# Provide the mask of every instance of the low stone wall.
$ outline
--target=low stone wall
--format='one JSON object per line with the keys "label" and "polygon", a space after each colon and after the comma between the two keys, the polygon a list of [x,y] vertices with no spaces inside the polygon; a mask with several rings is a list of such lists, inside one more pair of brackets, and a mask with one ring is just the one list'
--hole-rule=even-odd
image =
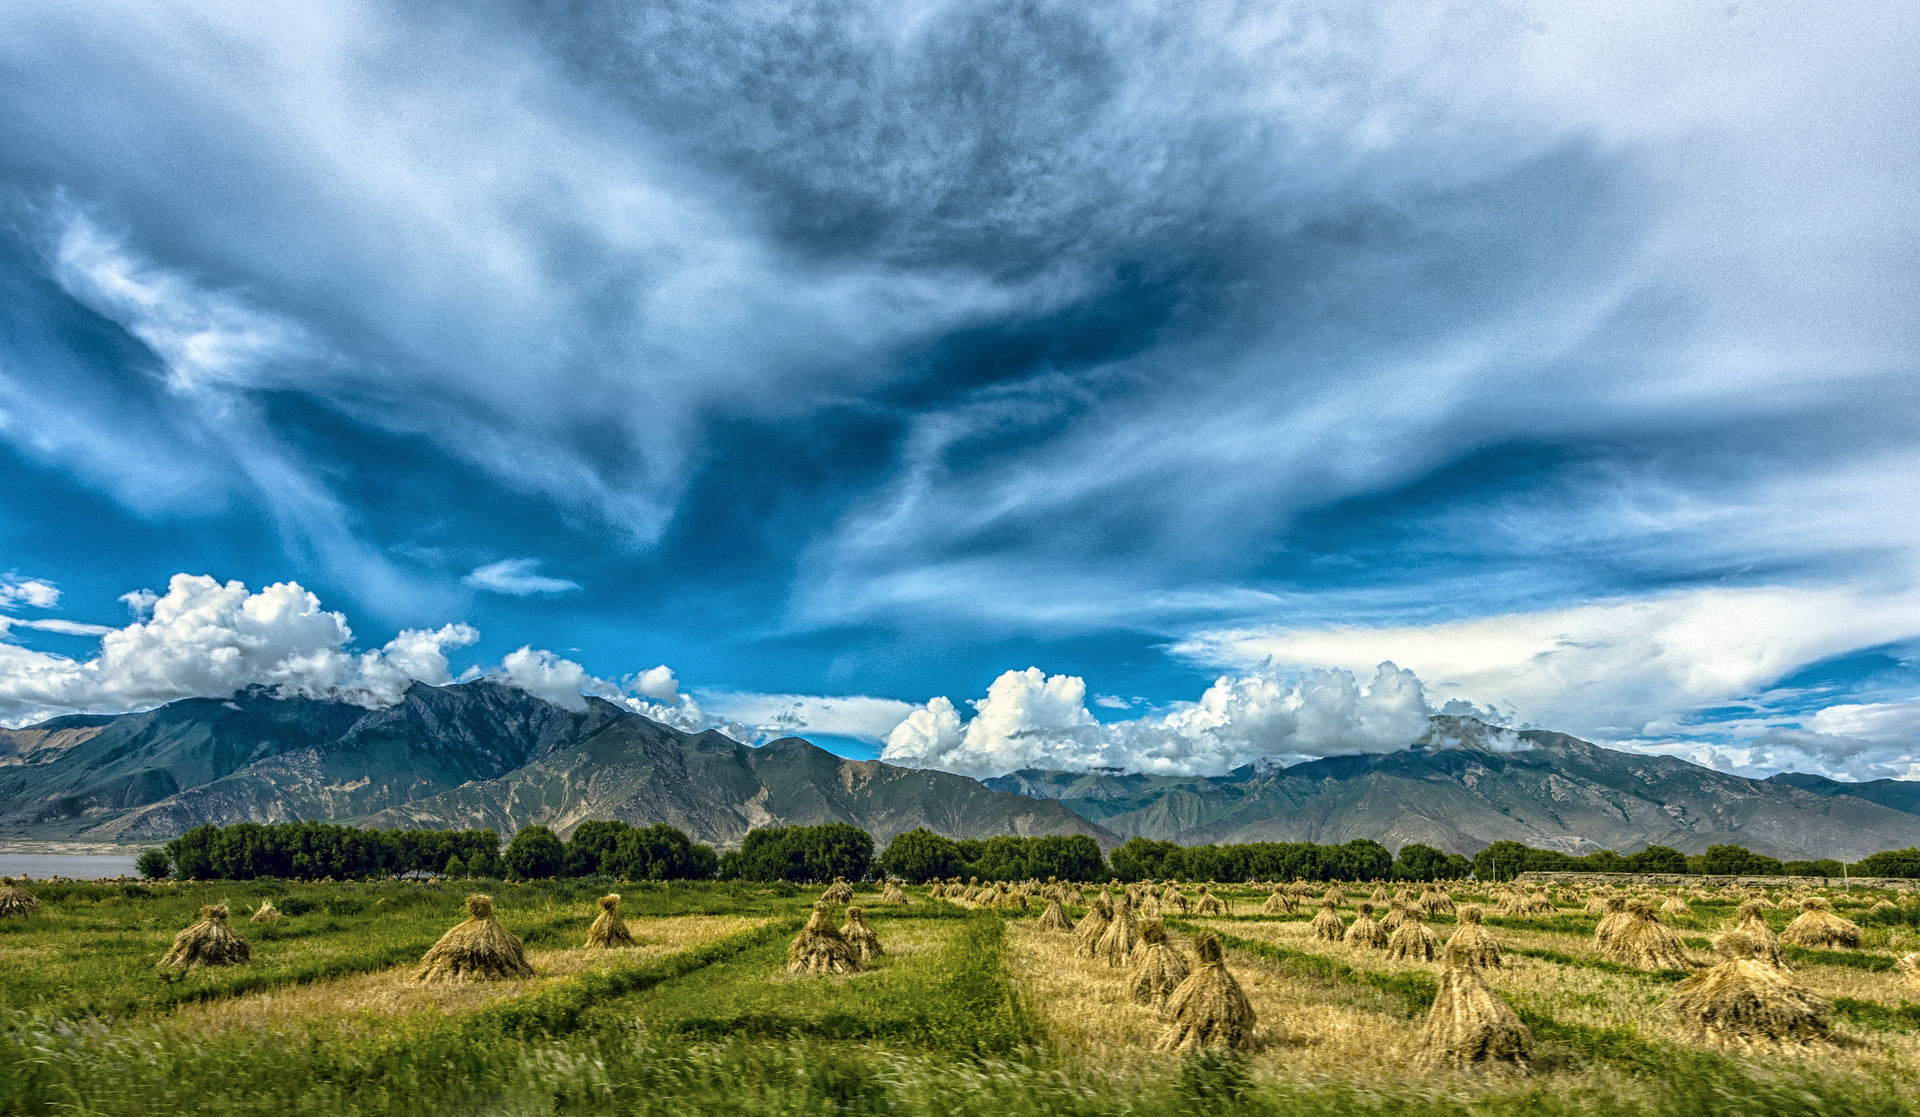
{"label": "low stone wall", "polygon": [[1771,888],[1818,887],[1920,891],[1920,880],[1904,878],[1867,877],[1837,878],[1810,876],[1787,876],[1707,875],[1652,873],[1552,872],[1523,872],[1514,879],[1523,883],[1593,886],[1599,884],[1616,884],[1659,887],[1702,885],[1710,887],[1742,886]]}

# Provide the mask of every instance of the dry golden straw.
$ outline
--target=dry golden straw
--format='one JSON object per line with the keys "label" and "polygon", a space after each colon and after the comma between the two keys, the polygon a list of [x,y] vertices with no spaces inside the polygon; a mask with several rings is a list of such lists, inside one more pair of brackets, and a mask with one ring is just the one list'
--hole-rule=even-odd
{"label": "dry golden straw", "polygon": [[1074,928],[1074,923],[1067,915],[1058,897],[1050,899],[1047,907],[1038,921],[1038,926],[1044,930],[1058,932],[1071,932]]}
{"label": "dry golden straw", "polygon": [[631,932],[618,910],[621,898],[618,894],[609,894],[597,900],[600,912],[589,929],[586,946],[607,949],[635,946]]}
{"label": "dry golden straw", "polygon": [[1113,906],[1107,894],[1103,891],[1093,902],[1087,914],[1080,920],[1075,932],[1076,941],[1074,951],[1076,955],[1089,958],[1097,957],[1099,944],[1112,920]]}
{"label": "dry golden straw", "polygon": [[1151,920],[1141,926],[1141,947],[1131,986],[1132,998],[1136,1004],[1163,1010],[1169,997],[1191,972],[1185,956],[1168,942],[1162,924]]}
{"label": "dry golden straw", "polygon": [[1602,955],[1620,964],[1650,970],[1687,969],[1694,964],[1677,932],[1657,920],[1651,903],[1642,899],[1627,903],[1623,921],[1616,925],[1605,942],[1598,944]]}
{"label": "dry golden straw", "polygon": [[815,903],[810,919],[790,946],[787,970],[791,973],[824,974],[850,974],[862,969],[857,950],[832,923],[828,915],[831,905],[824,900]]}
{"label": "dry golden straw", "polygon": [[1353,922],[1346,930],[1343,937],[1346,945],[1383,949],[1387,947],[1389,939],[1387,931],[1378,923],[1372,919],[1373,904],[1369,903],[1362,903]]}
{"label": "dry golden straw", "polygon": [[1439,936],[1422,922],[1417,912],[1410,912],[1402,924],[1385,944],[1388,958],[1398,960],[1429,962],[1439,958],[1441,947]]}
{"label": "dry golden straw", "polygon": [[1425,1060],[1434,1065],[1462,1065],[1495,1062],[1524,1063],[1530,1054],[1530,1032],[1507,1004],[1485,983],[1479,968],[1466,953],[1448,950],[1434,1002],[1421,1037]]}
{"label": "dry golden straw", "polygon": [[249,944],[228,924],[230,910],[225,904],[203,907],[200,912],[200,921],[179,933],[160,963],[163,967],[184,968],[246,964],[250,958]]}
{"label": "dry golden straw", "polygon": [[1724,960],[1707,971],[1687,977],[1676,986],[1667,1003],[1680,1019],[1711,1038],[1803,1042],[1828,1038],[1828,1001],[1796,983],[1786,971],[1764,960],[1765,943],[1736,930],[1722,935],[1714,945]]}
{"label": "dry golden straw", "polygon": [[38,898],[23,888],[16,885],[13,878],[0,878],[0,918],[30,916],[38,913],[40,906]]}
{"label": "dry golden straw", "polygon": [[1459,913],[1460,924],[1446,944],[1446,956],[1458,958],[1467,963],[1483,968],[1498,968],[1502,964],[1499,942],[1482,924],[1483,912],[1476,906],[1468,906]]}
{"label": "dry golden straw", "polygon": [[1314,938],[1319,941],[1338,942],[1344,937],[1346,926],[1336,912],[1334,899],[1327,899],[1322,902],[1321,910],[1310,923],[1310,928]]}
{"label": "dry golden straw", "polygon": [[853,888],[843,877],[836,877],[823,894],[822,899],[827,902],[837,904],[846,904],[851,902],[853,898]]}
{"label": "dry golden straw", "polygon": [[891,905],[906,906],[910,905],[910,900],[897,879],[889,878],[886,882],[880,902]]}
{"label": "dry golden straw", "polygon": [[1123,892],[1116,901],[1112,918],[1096,946],[1095,957],[1105,962],[1109,967],[1120,968],[1130,965],[1133,952],[1138,942],[1138,933],[1129,894]]}
{"label": "dry golden straw", "polygon": [[273,924],[282,920],[286,917],[274,906],[270,899],[262,901],[250,918],[250,922],[258,924]]}
{"label": "dry golden straw", "polygon": [[1861,930],[1855,923],[1832,913],[1829,901],[1819,897],[1809,897],[1802,902],[1802,914],[1796,917],[1780,935],[1782,942],[1815,949],[1856,949],[1860,946]]}
{"label": "dry golden straw", "polygon": [[1218,1045],[1233,1050],[1250,1050],[1257,1046],[1255,1011],[1240,984],[1225,967],[1224,953],[1216,937],[1202,932],[1194,941],[1199,964],[1168,996],[1163,1014],[1170,1024],[1156,1046],[1164,1051],[1183,1051]]}
{"label": "dry golden straw", "polygon": [[861,963],[869,962],[885,954],[877,935],[864,921],[864,914],[861,908],[855,906],[847,908],[847,922],[840,930],[841,936],[853,947]]}
{"label": "dry golden straw", "polygon": [[1218,897],[1210,893],[1206,884],[1199,885],[1196,907],[1196,914],[1203,915],[1222,915],[1227,914],[1227,909],[1223,901]]}
{"label": "dry golden straw", "polygon": [[467,920],[446,932],[423,957],[416,981],[426,983],[480,980],[498,980],[533,977],[534,970],[527,960],[523,943],[503,927],[494,915],[491,898],[480,893],[466,897]]}

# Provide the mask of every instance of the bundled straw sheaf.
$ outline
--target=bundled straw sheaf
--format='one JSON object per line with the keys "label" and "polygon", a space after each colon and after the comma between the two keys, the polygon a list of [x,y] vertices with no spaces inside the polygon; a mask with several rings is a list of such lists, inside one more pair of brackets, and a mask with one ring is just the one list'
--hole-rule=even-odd
{"label": "bundled straw sheaf", "polygon": [[811,918],[790,946],[787,970],[791,973],[824,974],[850,974],[858,972],[862,968],[857,948],[852,945],[833,924],[829,917],[831,905],[824,899],[814,904]]}
{"label": "bundled straw sheaf", "polygon": [[864,921],[864,912],[857,905],[847,908],[847,922],[840,930],[840,935],[853,947],[861,963],[871,962],[885,954],[877,935]]}
{"label": "bundled straw sheaf", "polygon": [[1373,905],[1369,903],[1362,903],[1353,922],[1346,930],[1343,937],[1346,944],[1350,946],[1385,949],[1389,941],[1388,933],[1379,923],[1372,919]]}
{"label": "bundled straw sheaf", "polygon": [[1279,886],[1275,886],[1262,908],[1263,914],[1274,915],[1290,914],[1294,909],[1295,905],[1293,899]]}
{"label": "bundled straw sheaf", "polygon": [[1479,968],[1467,953],[1448,950],[1434,1003],[1430,1011],[1421,1039],[1425,1060],[1432,1065],[1447,1066],[1489,1063],[1524,1063],[1530,1055],[1531,1034],[1510,1007],[1486,984]]}
{"label": "bundled straw sheaf", "polygon": [[1417,912],[1410,912],[1402,924],[1385,944],[1388,957],[1395,960],[1430,962],[1439,957],[1441,946],[1439,936],[1422,922]]}
{"label": "bundled straw sheaf", "polygon": [[1226,968],[1223,950],[1215,937],[1202,932],[1194,941],[1198,965],[1168,996],[1163,1013],[1170,1024],[1156,1046],[1163,1051],[1182,1051],[1218,1046],[1234,1050],[1249,1050],[1257,1047],[1255,1011],[1241,986]]}
{"label": "bundled straw sheaf", "polygon": [[1828,901],[1819,897],[1810,897],[1801,902],[1802,914],[1796,917],[1780,935],[1782,942],[1815,949],[1858,949],[1861,939],[1861,929],[1851,921],[1834,914]]}
{"label": "bundled straw sheaf", "polygon": [[40,905],[38,898],[24,888],[17,886],[12,877],[0,878],[0,918],[32,916],[39,911]]}
{"label": "bundled straw sheaf", "polygon": [[1677,932],[1657,920],[1651,902],[1636,899],[1627,903],[1623,921],[1615,925],[1607,939],[1597,944],[1602,955],[1619,964],[1652,970],[1690,969],[1694,964]]}
{"label": "bundled straw sheaf", "polygon": [[245,964],[250,960],[250,946],[229,924],[230,909],[224,904],[203,907],[199,914],[199,921],[178,934],[160,964],[164,967],[183,968]]}
{"label": "bundled straw sheaf", "polygon": [[1097,958],[1100,943],[1112,921],[1114,909],[1112,902],[1106,893],[1102,892],[1092,903],[1086,915],[1081,918],[1075,930],[1075,943],[1074,952],[1078,957]]}
{"label": "bundled straw sheaf", "polygon": [[1765,921],[1762,912],[1765,901],[1751,899],[1742,903],[1737,910],[1739,921],[1735,929],[1752,941],[1760,959],[1783,969],[1789,968],[1784,959],[1777,937]]}
{"label": "bundled straw sheaf", "polygon": [[1221,898],[1209,892],[1207,885],[1203,884],[1199,886],[1196,908],[1196,914],[1203,915],[1222,915],[1227,914],[1227,908]]}
{"label": "bundled straw sheaf", "polygon": [[1331,899],[1323,900],[1321,909],[1310,923],[1310,930],[1315,940],[1329,942],[1340,942],[1344,937],[1346,926],[1335,910],[1335,901]]}
{"label": "bundled straw sheaf", "polygon": [[635,946],[635,942],[629,928],[619,913],[620,895],[608,894],[598,900],[599,913],[589,930],[586,946],[593,948],[610,949]]}
{"label": "bundled straw sheaf", "polygon": [[891,905],[909,906],[911,902],[907,894],[903,889],[899,880],[890,878],[886,881],[880,902]]}
{"label": "bundled straw sheaf", "polygon": [[282,920],[286,917],[275,907],[270,899],[264,899],[252,915],[249,921],[256,924],[273,924]]}
{"label": "bundled straw sheaf", "polygon": [[1764,960],[1767,944],[1738,930],[1721,935],[1714,945],[1723,960],[1711,968],[1680,981],[1668,999],[1669,1008],[1685,1022],[1712,1038],[1804,1042],[1828,1038],[1829,1002],[1796,983],[1788,972]]}
{"label": "bundled straw sheaf", "polygon": [[1039,928],[1046,931],[1059,932],[1071,932],[1075,926],[1073,921],[1066,913],[1058,896],[1050,899],[1047,907],[1038,921]]}
{"label": "bundled straw sheaf", "polygon": [[1499,942],[1482,923],[1483,913],[1478,906],[1468,906],[1459,913],[1460,924],[1446,943],[1445,956],[1459,959],[1464,963],[1484,968],[1499,968],[1502,963]]}
{"label": "bundled straw sheaf", "polygon": [[495,917],[491,897],[480,894],[467,896],[465,904],[469,919],[447,931],[423,957],[415,981],[427,983],[524,978],[533,976],[534,970],[527,960],[523,943],[503,927]]}
{"label": "bundled straw sheaf", "polygon": [[1148,921],[1141,926],[1141,945],[1131,987],[1132,1000],[1137,1004],[1157,1009],[1164,1008],[1169,997],[1189,975],[1190,968],[1184,955],[1168,942],[1163,925],[1157,921]]}
{"label": "bundled straw sheaf", "polygon": [[1138,932],[1129,895],[1123,892],[1115,902],[1112,916],[1096,947],[1095,956],[1110,967],[1121,968],[1130,965],[1134,949],[1138,943]]}
{"label": "bundled straw sheaf", "polygon": [[822,895],[824,901],[834,904],[846,904],[851,902],[854,894],[852,886],[842,877],[836,877]]}

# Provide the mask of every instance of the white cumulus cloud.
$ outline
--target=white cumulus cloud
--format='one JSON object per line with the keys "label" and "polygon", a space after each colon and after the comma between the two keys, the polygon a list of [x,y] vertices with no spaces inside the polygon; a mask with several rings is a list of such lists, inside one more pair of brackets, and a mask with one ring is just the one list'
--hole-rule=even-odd
{"label": "white cumulus cloud", "polygon": [[0,642],[0,717],[15,724],[58,713],[141,709],[188,697],[225,696],[249,685],[265,685],[289,696],[334,697],[369,706],[394,702],[413,679],[438,685],[449,681],[447,650],[473,644],[479,634],[467,625],[451,624],[435,630],[405,630],[382,648],[356,653],[348,650],[353,637],[344,615],[323,609],[317,597],[294,582],[278,583],[253,593],[239,581],[220,582],[210,577],[178,574],[170,580],[166,593],[140,599],[149,615],[122,628],[73,624],[59,631],[101,635],[100,653],[86,661]]}
{"label": "white cumulus cloud", "polygon": [[0,576],[0,608],[16,608],[22,606],[44,609],[57,607],[61,592],[50,583],[38,578],[24,578],[11,574]]}
{"label": "white cumulus cloud", "polygon": [[1046,674],[1037,668],[1002,673],[966,721],[950,699],[942,695],[915,709],[887,735],[883,760],[986,777],[1025,768],[1080,770],[1106,767],[1158,773],[1216,775],[1256,761],[1288,763],[1312,757],[1394,751],[1408,746],[1425,732],[1430,711],[1420,679],[1391,663],[1380,663],[1364,689],[1353,672],[1320,668],[1292,676],[1270,671],[1218,679],[1195,703],[1182,703],[1163,714],[1101,725],[1086,708],[1086,684],[1079,677]]}
{"label": "white cumulus cloud", "polygon": [[517,596],[562,593],[582,588],[577,582],[540,575],[536,572],[541,563],[538,559],[525,558],[500,561],[476,568],[462,579],[466,585],[493,592]]}

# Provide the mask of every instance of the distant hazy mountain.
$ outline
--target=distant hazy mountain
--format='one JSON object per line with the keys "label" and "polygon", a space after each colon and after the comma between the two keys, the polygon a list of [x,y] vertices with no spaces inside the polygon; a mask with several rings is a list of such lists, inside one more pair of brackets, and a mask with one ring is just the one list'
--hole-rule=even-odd
{"label": "distant hazy mountain", "polygon": [[1370,837],[1393,847],[1417,841],[1451,851],[1472,852],[1502,838],[1577,853],[1607,847],[1624,853],[1655,843],[1696,853],[1715,843],[1732,842],[1781,859],[1847,858],[1920,844],[1919,784],[1890,781],[1856,785],[1800,775],[1753,781],[1676,759],[1614,751],[1562,734],[1539,731],[1507,733],[1468,719],[1435,718],[1429,737],[1408,751],[1326,759],[1275,770],[1244,768],[1216,778],[1024,771],[984,781],[988,787],[1058,800],[1117,834],[1183,842],[1312,841],[1327,843]]}
{"label": "distant hazy mountain", "polygon": [[188,699],[140,714],[62,718],[0,735],[0,836],[161,839],[205,822],[323,820],[387,826],[491,827],[505,835],[527,824],[547,824],[564,834],[589,817],[672,823],[702,841],[731,846],[752,826],[848,821],[881,840],[919,825],[953,837],[1086,833],[1108,848],[1132,834],[1186,843],[1373,838],[1394,848],[1412,840],[1468,854],[1501,838],[1575,852],[1605,847],[1627,852],[1655,842],[1695,853],[1721,841],[1783,858],[1846,857],[1920,844],[1920,783],[1848,784],[1802,775],[1746,780],[1675,759],[1617,752],[1549,731],[1513,733],[1466,719],[1436,718],[1426,739],[1403,752],[1315,761],[1280,770],[1246,768],[1215,778],[1025,771],[987,780],[840,758],[794,737],[753,749],[715,732],[687,734],[597,699],[572,712],[504,685],[483,681],[442,687],[417,684],[393,707],[371,710],[334,701],[280,699],[256,688],[228,700]]}
{"label": "distant hazy mountain", "polygon": [[716,733],[686,734],[594,698],[583,713],[564,710],[514,688],[484,681],[443,687],[415,684],[394,707],[372,710],[337,702],[278,698],[255,688],[228,700],[183,700],[143,714],[62,718],[18,731],[0,730],[0,835],[157,840],[207,822],[324,820],[389,826],[492,827],[506,835],[527,824],[549,824],[564,833],[588,817],[674,823],[701,841],[735,844],[750,826],[848,821],[884,840],[919,825],[955,837],[1086,833],[1110,847],[1118,839],[1059,804],[991,790],[966,777],[842,759],[793,737],[754,749]]}

